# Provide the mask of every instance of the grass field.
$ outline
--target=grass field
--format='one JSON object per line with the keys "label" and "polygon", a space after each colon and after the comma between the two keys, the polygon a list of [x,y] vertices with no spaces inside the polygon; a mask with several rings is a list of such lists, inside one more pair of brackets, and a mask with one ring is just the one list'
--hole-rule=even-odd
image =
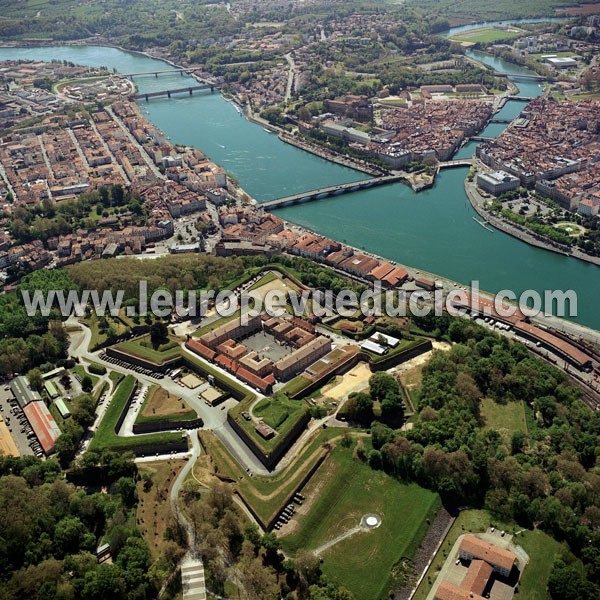
{"label": "grass field", "polygon": [[512,540],[516,545],[520,545],[530,557],[530,561],[524,570],[519,585],[519,597],[529,600],[549,600],[550,596],[546,589],[548,580],[554,560],[564,554],[569,552],[566,544],[558,542],[540,530],[524,530],[514,524],[502,523],[492,517],[486,510],[467,510],[461,512],[448,534],[415,595],[412,600],[425,600],[441,568],[458,537],[467,532],[483,532],[492,525],[511,533],[517,531],[521,532]]}
{"label": "grass field", "polygon": [[182,420],[195,419],[198,415],[181,398],[175,395],[171,394],[163,388],[157,385],[152,387],[143,404],[136,420],[136,423],[154,421],[158,421],[166,419],[173,420]]}
{"label": "grass field", "polygon": [[119,384],[91,442],[89,448],[96,450],[107,448],[118,451],[124,451],[160,443],[180,442],[181,434],[175,433],[161,433],[132,437],[119,437],[115,431],[116,424],[125,407],[126,403],[136,384],[134,375],[127,375]]}
{"label": "grass field", "polygon": [[122,380],[125,376],[122,374],[115,371],[111,371],[109,374],[109,378],[112,383],[113,381],[113,386],[117,386]]}
{"label": "grass field", "polygon": [[484,27],[484,28],[470,30],[458,34],[450,38],[453,41],[471,44],[496,42],[502,40],[512,39],[523,35],[527,32],[521,30],[515,31],[513,27],[509,30],[504,30]]}
{"label": "grass field", "polygon": [[354,458],[352,449],[337,445],[327,462],[322,465],[303,492],[310,507],[307,513],[299,516],[296,530],[282,538],[283,549],[293,555],[298,549],[312,550],[358,524],[363,514],[374,513],[382,517],[381,527],[368,532],[360,532],[327,549],[322,555],[324,573],[351,591],[356,598],[376,599],[385,597],[393,585],[392,570],[403,557],[412,558],[427,530],[428,522],[441,505],[437,494],[413,484],[403,484],[380,471],[376,471]]}
{"label": "grass field", "polygon": [[73,366],[72,370],[78,377],[80,381],[86,376],[90,376],[92,383],[92,388],[95,387],[99,379],[99,377],[93,374],[87,372],[81,364]]}
{"label": "grass field", "polygon": [[576,238],[586,233],[586,229],[582,226],[576,223],[570,222],[560,222],[555,225],[556,228],[567,233],[572,237]]}
{"label": "grass field", "polygon": [[[87,319],[83,319],[84,323],[90,327],[92,334],[90,342],[90,349],[94,350],[98,345],[104,343],[107,339],[106,330],[101,330],[99,318],[92,312],[91,316]],[[124,323],[117,318],[112,317],[107,314],[105,318],[109,326],[112,327],[117,335],[124,334],[127,328]]]}
{"label": "grass field", "polygon": [[147,360],[159,365],[163,364],[178,357],[181,353],[180,348],[176,340],[170,339],[165,344],[159,345],[156,349],[152,347],[149,334],[144,336],[123,342],[115,346],[115,349],[124,352],[133,356]]}
{"label": "grass field", "polygon": [[527,433],[528,431],[524,407],[522,401],[509,402],[506,404],[499,404],[488,398],[484,398],[481,404],[481,413],[485,422],[486,429],[493,429],[498,431],[519,432]]}
{"label": "grass field", "polygon": [[254,407],[253,412],[255,417],[263,420],[276,430],[277,434],[269,440],[265,439],[256,432],[254,422],[245,420],[241,413],[248,410],[249,403],[240,403],[229,412],[262,450],[266,455],[270,454],[274,449],[290,431],[297,422],[308,410],[307,405],[301,400],[291,400],[285,395],[280,393],[276,396],[263,399]]}
{"label": "grass field", "polygon": [[534,54],[530,54],[529,57],[539,62],[544,62],[542,56],[552,55],[561,58],[578,58],[579,56],[577,53],[569,51],[565,51],[561,52],[549,52]]}
{"label": "grass field", "polygon": [[253,509],[260,518],[266,523],[279,511],[284,503],[299,484],[306,473],[327,451],[324,445],[341,436],[343,430],[336,428],[329,428],[319,432],[312,441],[303,448],[302,452],[281,471],[273,476],[265,477],[259,476],[251,477],[231,455],[214,434],[209,431],[200,431],[200,437],[203,445],[211,459],[215,476],[233,482],[244,499]]}

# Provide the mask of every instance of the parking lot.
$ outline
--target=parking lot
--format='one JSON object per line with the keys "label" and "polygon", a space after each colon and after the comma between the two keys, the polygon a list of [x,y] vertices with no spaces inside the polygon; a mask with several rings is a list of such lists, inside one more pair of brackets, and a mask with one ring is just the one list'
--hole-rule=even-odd
{"label": "parking lot", "polygon": [[104,351],[99,354],[100,359],[111,364],[136,372],[143,375],[157,379],[162,379],[166,376],[163,373],[156,371],[151,370],[120,359],[108,356]]}
{"label": "parking lot", "polygon": [[35,455],[34,448],[39,456],[43,456],[40,446],[35,437],[24,414],[18,406],[11,391],[5,383],[0,389],[0,411],[9,429],[9,431],[21,455]]}

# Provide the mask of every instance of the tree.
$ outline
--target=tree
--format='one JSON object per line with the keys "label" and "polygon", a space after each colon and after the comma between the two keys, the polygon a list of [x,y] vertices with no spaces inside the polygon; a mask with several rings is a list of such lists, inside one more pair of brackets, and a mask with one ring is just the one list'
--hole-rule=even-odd
{"label": "tree", "polygon": [[73,419],[80,425],[85,428],[92,424],[95,419],[95,411],[96,403],[93,397],[89,394],[84,394],[77,397],[72,404],[71,411]]}
{"label": "tree", "polygon": [[163,343],[168,339],[168,329],[166,324],[162,322],[155,322],[150,329],[150,339],[152,344],[155,349]]}
{"label": "tree", "polygon": [[554,563],[553,568],[548,581],[548,589],[553,599],[558,600],[596,600],[599,589],[590,582],[586,580],[574,566],[566,565],[563,561],[559,560]]}
{"label": "tree", "polygon": [[56,526],[54,533],[54,542],[59,556],[63,556],[67,554],[74,554],[78,552],[83,535],[87,531],[85,526],[77,516],[67,516],[60,521]]}
{"label": "tree", "polygon": [[84,375],[81,381],[82,390],[85,392],[90,392],[93,388],[93,381],[90,376],[91,375],[85,374],[87,375]]}
{"label": "tree", "polygon": [[399,382],[391,375],[383,371],[372,374],[369,380],[369,388],[371,397],[380,401],[383,401],[385,397],[391,394],[400,394]]}
{"label": "tree", "polygon": [[370,396],[362,392],[358,392],[350,395],[343,408],[343,412],[352,420],[364,423],[371,422],[373,415],[373,402]]}
{"label": "tree", "polygon": [[34,390],[39,391],[43,388],[43,379],[41,371],[36,368],[31,370],[27,374],[27,378],[29,382],[30,387]]}
{"label": "tree", "polygon": [[123,502],[127,506],[132,506],[137,500],[137,492],[135,482],[132,477],[122,477],[117,480],[116,484],[116,488]]}

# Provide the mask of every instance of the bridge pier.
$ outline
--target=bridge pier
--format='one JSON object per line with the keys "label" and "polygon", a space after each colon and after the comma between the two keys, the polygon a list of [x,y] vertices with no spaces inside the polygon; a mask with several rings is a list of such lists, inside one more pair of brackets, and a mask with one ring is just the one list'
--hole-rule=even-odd
{"label": "bridge pier", "polygon": [[158,72],[155,73],[155,78],[158,78]]}
{"label": "bridge pier", "polygon": [[189,95],[192,96],[193,92],[191,86],[189,89]]}
{"label": "bridge pier", "polygon": [[170,100],[171,97],[171,92],[169,91],[167,91],[167,95]]}

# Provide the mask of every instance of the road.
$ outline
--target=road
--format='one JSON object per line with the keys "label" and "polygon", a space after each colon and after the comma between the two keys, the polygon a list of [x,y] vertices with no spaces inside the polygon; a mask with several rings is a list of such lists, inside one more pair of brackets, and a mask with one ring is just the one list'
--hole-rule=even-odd
{"label": "road", "polygon": [[289,66],[288,77],[285,96],[283,100],[288,101],[291,97],[291,95],[294,90],[294,81],[297,73],[296,68],[295,62],[291,52],[284,55]]}
{"label": "road", "polygon": [[[226,420],[227,412],[219,407],[211,407],[198,397],[197,389],[191,390],[168,378],[160,379],[137,373],[131,370],[109,362],[102,359],[99,352],[90,352],[88,348],[91,340],[91,330],[87,327],[78,323],[74,317],[69,317],[66,323],[71,326],[78,325],[82,331],[71,333],[70,355],[86,362],[93,362],[104,365],[107,369],[127,375],[132,374],[143,388],[157,384],[173,395],[181,397],[204,421],[204,429],[213,431],[236,458],[244,469],[253,474],[270,475],[269,471],[263,466],[255,455],[251,453],[246,445],[233,430]],[[248,391],[257,394],[253,389],[242,382],[237,382]],[[197,357],[182,344],[182,351],[190,356]],[[229,377],[227,373],[214,364],[212,367]],[[104,411],[109,402],[101,406]],[[97,418],[95,428],[101,419]]]}

